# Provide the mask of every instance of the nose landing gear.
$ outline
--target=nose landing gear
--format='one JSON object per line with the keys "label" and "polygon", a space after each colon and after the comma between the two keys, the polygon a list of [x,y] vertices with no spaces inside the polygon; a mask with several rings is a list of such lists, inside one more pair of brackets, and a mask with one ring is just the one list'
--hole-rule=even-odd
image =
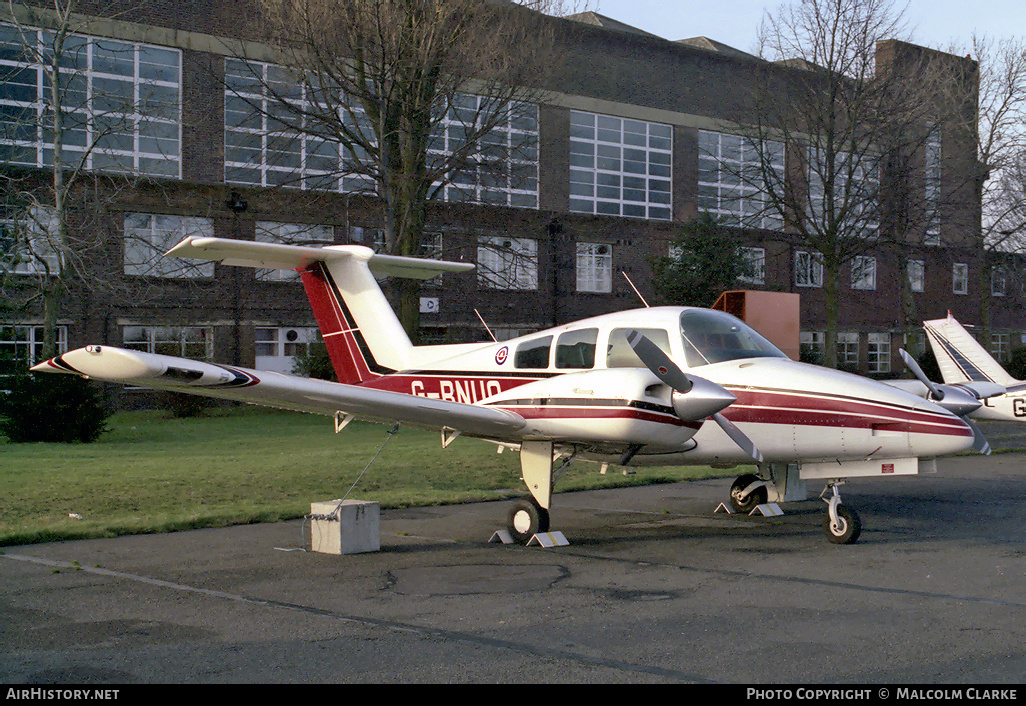
{"label": "nose landing gear", "polygon": [[[862,529],[860,517],[856,511],[842,504],[838,486],[843,485],[843,480],[828,483],[820,497],[828,504],[828,511],[823,520],[823,529],[829,541],[836,544],[854,544],[858,539]],[[829,493],[829,497],[824,497]]]}

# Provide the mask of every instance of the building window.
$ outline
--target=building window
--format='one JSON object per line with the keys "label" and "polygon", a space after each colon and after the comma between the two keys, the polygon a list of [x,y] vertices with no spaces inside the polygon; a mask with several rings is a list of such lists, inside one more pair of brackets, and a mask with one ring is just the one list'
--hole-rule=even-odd
{"label": "building window", "polygon": [[868,338],[867,361],[867,371],[870,373],[886,373],[890,372],[890,333],[869,333]]}
{"label": "building window", "polygon": [[800,357],[803,362],[807,362],[815,364],[823,364],[825,347],[824,344],[824,334],[820,331],[802,331],[800,334]]}
{"label": "building window", "polygon": [[[64,83],[59,88],[63,122],[63,160],[66,167],[174,178],[180,177],[180,52],[169,48],[71,34],[65,38],[63,53],[58,58]],[[0,72],[5,78],[0,84],[0,162],[35,167],[52,167],[54,162],[53,101],[50,92],[54,38],[50,30],[18,28],[8,25],[0,27]]]}
{"label": "building window", "polygon": [[993,333],[991,336],[991,352],[995,359],[1001,362],[1008,362],[1010,357],[1010,334],[1006,333]]}
{"label": "building window", "polygon": [[862,256],[857,256],[852,261],[851,284],[852,289],[861,290],[876,290],[876,260],[874,257]]}
{"label": "building window", "polygon": [[924,147],[924,158],[925,202],[927,225],[924,241],[926,245],[936,246],[940,245],[940,201],[942,146],[939,128],[935,128],[928,137]]}
{"label": "building window", "polygon": [[[334,241],[334,230],[333,226],[259,221],[255,227],[256,241],[294,245],[317,246],[331,245]],[[263,281],[291,281],[299,279],[299,274],[294,271],[271,269],[256,269],[256,278]]]}
{"label": "building window", "polygon": [[925,264],[923,260],[909,260],[907,263],[907,278],[909,287],[912,292],[923,292],[925,283]]}
{"label": "building window", "polygon": [[668,125],[575,111],[571,111],[570,166],[570,210],[576,212],[668,220],[671,216],[672,127]]}
{"label": "building window", "polygon": [[967,294],[968,288],[968,265],[963,263],[954,263],[952,271],[953,283],[953,293],[958,294]]}
{"label": "building window", "polygon": [[857,370],[859,363],[859,334],[856,332],[837,332],[837,364],[851,370]]}
{"label": "building window", "polygon": [[0,218],[0,273],[15,274],[58,274],[60,266],[59,250],[56,246],[58,239],[58,230],[53,210],[40,207],[34,207],[9,218]]}
{"label": "building window", "polygon": [[386,248],[386,235],[384,229],[355,226],[350,226],[348,230],[348,235],[350,242],[372,248],[377,253],[383,253]]}
{"label": "building window", "polygon": [[[0,360],[16,361],[20,372],[20,367],[37,363],[43,361],[44,327],[40,325],[29,324],[0,325]],[[57,354],[67,352],[67,327],[59,324],[55,329]]]}
{"label": "building window", "polygon": [[769,206],[763,179],[763,162],[777,174],[784,175],[784,152],[783,143],[768,141],[756,146],[745,138],[724,133],[699,130],[699,143],[698,207],[714,215],[724,224],[761,228],[780,228],[780,218]]}
{"label": "building window", "polygon": [[742,281],[760,285],[765,283],[765,248],[743,247],[739,249],[741,256],[751,268],[751,275],[742,277]]}
{"label": "building window", "polygon": [[992,270],[991,275],[991,292],[992,296],[1001,297],[1006,295],[1006,275],[1004,270],[1000,267]]}
{"label": "building window", "polygon": [[259,370],[268,370],[288,374],[293,372],[295,357],[306,353],[310,343],[318,340],[320,330],[316,327],[255,327],[255,367]]}
{"label": "building window", "polygon": [[607,244],[591,243],[576,243],[576,252],[577,292],[584,292],[608,293],[612,291],[612,246]]}
{"label": "building window", "polygon": [[795,256],[795,282],[796,286],[808,287],[822,287],[822,263],[817,253],[802,251],[796,251]]}
{"label": "building window", "polygon": [[[307,99],[304,88],[287,69],[271,64],[225,59],[225,182],[266,186],[286,186],[309,189],[356,191],[373,190],[373,182],[361,176],[353,165],[358,161],[337,142],[303,131],[303,110],[316,111],[317,107]],[[296,107],[293,112],[281,104],[283,100]]]}
{"label": "building window", "polygon": [[212,328],[204,326],[124,326],[123,331],[123,344],[125,348],[150,353],[200,360],[208,360],[212,358],[213,350]]}
{"label": "building window", "polygon": [[481,237],[478,243],[477,257],[478,283],[486,288],[513,290],[536,290],[538,286],[538,260],[536,240],[523,238]]}
{"label": "building window", "polygon": [[[313,119],[303,115],[335,110],[311,94],[290,69],[272,64],[229,59],[225,63],[225,180],[231,183],[351,192],[375,192],[376,183],[365,143],[374,142],[374,131],[361,108],[352,104],[338,108],[347,124],[354,123],[360,130],[364,147],[347,148],[327,132],[321,137]],[[443,171],[450,166],[455,169],[433,185],[441,190],[439,200],[538,208],[538,108],[526,102],[496,105],[488,97],[463,94],[456,96],[448,110],[434,127],[428,146],[429,169]],[[474,141],[472,153],[450,165],[445,162],[453,155],[466,153],[470,140]],[[485,116],[497,124],[480,122]],[[489,132],[480,137],[480,131],[487,127]]]}
{"label": "building window", "polygon": [[[538,201],[538,106],[524,103],[514,103],[503,106],[496,125],[477,142],[473,158],[467,160],[450,175],[451,183],[444,187],[443,199],[448,202],[467,202],[537,209]],[[433,155],[446,157],[467,150],[468,132],[481,129],[481,117],[489,115],[489,98],[461,93],[457,96],[432,139],[429,160]]]}
{"label": "building window", "polygon": [[[808,200],[806,205],[808,218],[821,223],[833,220],[837,214],[845,214],[840,225],[851,236],[872,239],[878,235],[879,219],[878,207],[879,177],[877,165],[867,156],[825,149],[813,144],[808,148],[807,157]],[[825,183],[831,183],[833,188],[833,204],[827,203]]]}
{"label": "building window", "polygon": [[126,275],[133,275],[174,278],[192,278],[213,277],[214,262],[203,262],[173,257],[164,257],[165,253],[184,238],[190,236],[213,237],[213,225],[211,219],[170,215],[127,213],[124,222],[124,271]]}

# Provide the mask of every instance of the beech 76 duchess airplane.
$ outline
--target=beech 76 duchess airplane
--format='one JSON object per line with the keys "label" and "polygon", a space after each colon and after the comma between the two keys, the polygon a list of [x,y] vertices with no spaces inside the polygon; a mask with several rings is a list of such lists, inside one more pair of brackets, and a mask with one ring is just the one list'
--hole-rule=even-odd
{"label": "beech 76 duchess airplane", "polygon": [[1014,379],[955,318],[949,314],[948,318],[924,321],[924,327],[945,383],[951,385],[979,391],[981,387],[1000,388],[998,394],[993,394],[983,399],[983,405],[971,413],[973,418],[1021,422],[1026,421],[1026,382]]}
{"label": "beech 76 duchess airplane", "polygon": [[760,475],[742,474],[731,488],[734,510],[749,512],[779,489],[781,469],[826,482],[822,497],[828,506],[823,525],[828,538],[835,543],[856,542],[862,525],[856,512],[842,504],[837,488],[845,478],[908,475],[934,468],[935,457],[973,448],[975,431],[953,412],[922,397],[862,377],[792,361],[748,325],[724,312],[686,307],[656,307],[598,316],[502,342],[413,346],[377,284],[376,276],[428,278],[441,273],[467,271],[471,264],[386,256],[357,245],[306,247],[191,236],[172,249],[168,255],[218,261],[223,264],[299,271],[338,377],[337,383],[95,345],[73,350],[32,368],[37,371],[68,372],[92,378],[335,416],[337,431],[354,418],[441,430],[443,446],[459,435],[486,439],[519,452],[523,477],[531,498],[515,502],[509,515],[509,535],[521,542],[548,530],[555,461],[583,460],[624,465],[719,465],[758,464]]}

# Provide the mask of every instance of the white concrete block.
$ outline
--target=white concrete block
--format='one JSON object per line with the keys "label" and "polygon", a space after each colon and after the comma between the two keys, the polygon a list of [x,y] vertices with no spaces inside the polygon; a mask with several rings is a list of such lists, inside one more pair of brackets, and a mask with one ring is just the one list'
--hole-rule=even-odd
{"label": "white concrete block", "polygon": [[310,525],[312,551],[331,554],[350,554],[380,551],[380,507],[378,502],[354,500],[311,502]]}

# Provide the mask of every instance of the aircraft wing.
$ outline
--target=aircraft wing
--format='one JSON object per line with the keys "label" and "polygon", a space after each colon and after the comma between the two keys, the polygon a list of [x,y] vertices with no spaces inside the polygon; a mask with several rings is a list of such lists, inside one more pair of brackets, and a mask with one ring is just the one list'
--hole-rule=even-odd
{"label": "aircraft wing", "polygon": [[426,398],[394,392],[270,372],[252,370],[106,346],[89,346],[68,352],[32,367],[32,371],[76,374],[93,379],[231,400],[310,413],[334,416],[340,413],[361,420],[388,423],[401,423],[420,428],[457,430],[469,436],[517,440],[518,432],[526,426],[524,418],[512,412],[475,405]]}
{"label": "aircraft wing", "polygon": [[[985,399],[1004,394],[1009,390],[1005,386],[988,382],[960,382],[949,386],[965,389],[977,399]],[[896,379],[882,381],[889,385],[924,398],[928,396],[929,391],[924,383],[916,379]]]}

